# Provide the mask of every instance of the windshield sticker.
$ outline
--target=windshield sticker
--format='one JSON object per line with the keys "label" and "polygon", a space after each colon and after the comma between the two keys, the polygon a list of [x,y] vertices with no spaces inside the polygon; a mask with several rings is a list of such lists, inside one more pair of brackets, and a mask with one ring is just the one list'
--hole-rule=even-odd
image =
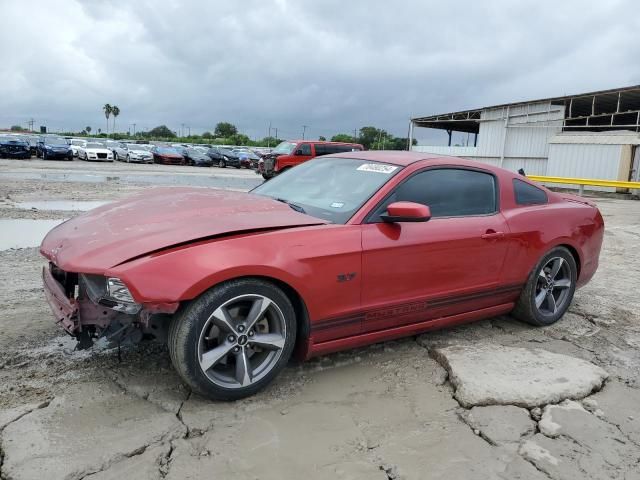
{"label": "windshield sticker", "polygon": [[334,202],[330,204],[331,208],[342,208],[344,206],[344,202]]}
{"label": "windshield sticker", "polygon": [[399,168],[397,166],[378,164],[363,164],[356,169],[362,171],[380,173],[386,174],[390,174]]}

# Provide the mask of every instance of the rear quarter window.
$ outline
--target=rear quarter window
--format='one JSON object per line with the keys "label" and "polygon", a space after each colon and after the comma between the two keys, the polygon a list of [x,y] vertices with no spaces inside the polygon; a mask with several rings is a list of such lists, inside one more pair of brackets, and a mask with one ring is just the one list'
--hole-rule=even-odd
{"label": "rear quarter window", "polygon": [[549,201],[545,191],[526,182],[516,179],[513,180],[514,193],[516,204],[521,205],[528,205],[545,204]]}

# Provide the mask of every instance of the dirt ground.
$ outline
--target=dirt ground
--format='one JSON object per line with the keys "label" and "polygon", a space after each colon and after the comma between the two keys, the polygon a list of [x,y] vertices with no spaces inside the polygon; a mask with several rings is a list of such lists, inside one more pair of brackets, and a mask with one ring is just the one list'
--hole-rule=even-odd
{"label": "dirt ground", "polygon": [[[577,292],[569,313],[553,327],[534,328],[506,316],[290,365],[267,390],[249,399],[231,403],[210,402],[190,393],[173,372],[166,347],[152,343],[115,350],[98,347],[88,352],[73,351],[74,342],[55,327],[41,287],[40,271],[44,263],[36,248],[0,249],[0,479],[121,479],[299,478],[378,479],[574,479],[601,478],[640,479],[640,243],[640,202],[610,198],[595,198],[607,224],[599,271],[592,282]],[[28,203],[59,200],[109,201],[157,184],[190,184],[246,189],[260,182],[256,175],[246,170],[135,165],[0,160],[0,236],[8,234],[9,220],[50,220],[67,218],[80,212],[29,208]],[[605,382],[586,394],[566,396],[572,400],[556,404],[523,405],[504,402],[462,407],[450,366],[437,350],[456,345],[461,353],[480,345],[487,348],[518,347],[534,352],[538,349],[589,361],[609,374]]]}

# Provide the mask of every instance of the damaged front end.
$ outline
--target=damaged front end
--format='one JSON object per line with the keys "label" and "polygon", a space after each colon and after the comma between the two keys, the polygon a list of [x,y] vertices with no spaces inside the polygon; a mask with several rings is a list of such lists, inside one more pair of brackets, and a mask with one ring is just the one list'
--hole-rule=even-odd
{"label": "damaged front end", "polygon": [[166,336],[166,314],[172,314],[177,310],[178,304],[149,305],[136,303],[127,286],[118,278],[64,271],[51,262],[43,270],[43,281],[45,295],[58,324],[78,340],[78,349],[91,348],[95,339],[104,337],[113,344],[136,343],[147,337],[153,337],[163,341]]}

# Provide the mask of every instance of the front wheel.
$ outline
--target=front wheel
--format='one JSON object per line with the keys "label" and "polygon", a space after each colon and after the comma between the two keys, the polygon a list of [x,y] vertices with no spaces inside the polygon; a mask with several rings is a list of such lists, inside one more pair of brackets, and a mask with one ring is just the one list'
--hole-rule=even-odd
{"label": "front wheel", "polygon": [[516,318],[536,326],[545,326],[553,324],[565,314],[571,303],[575,292],[577,276],[577,267],[575,259],[565,247],[556,247],[546,254],[538,263],[530,275],[513,312]]}
{"label": "front wheel", "polygon": [[255,279],[244,279],[226,282],[207,291],[189,305],[173,319],[169,334],[169,350],[173,365],[181,377],[195,391],[214,400],[235,400],[255,394],[271,382],[287,363],[293,350],[296,336],[296,325],[294,309],[288,297],[277,287],[271,283]]}
{"label": "front wheel", "polygon": [[226,168],[226,163],[225,159],[220,159],[218,163],[218,166],[221,168]]}

